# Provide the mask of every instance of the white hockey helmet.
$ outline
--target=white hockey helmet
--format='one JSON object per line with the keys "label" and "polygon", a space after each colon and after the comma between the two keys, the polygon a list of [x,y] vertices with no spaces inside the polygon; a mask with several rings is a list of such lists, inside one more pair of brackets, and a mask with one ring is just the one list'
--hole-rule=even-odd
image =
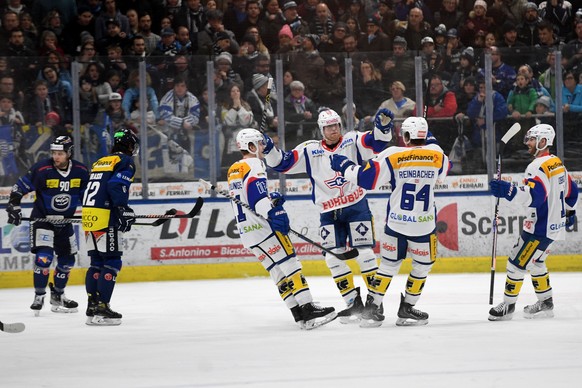
{"label": "white hockey helmet", "polygon": [[407,117],[403,122],[401,126],[401,133],[404,141],[407,145],[412,139],[426,139],[428,132],[428,125],[426,120],[422,117]]}
{"label": "white hockey helmet", "polygon": [[532,138],[536,138],[536,148],[538,151],[542,149],[539,148],[539,143],[541,139],[546,139],[546,146],[553,146],[553,141],[555,137],[555,133],[554,129],[551,125],[547,124],[538,124],[529,129],[526,134],[524,139],[524,143],[527,143],[528,139]]}
{"label": "white hockey helmet", "polygon": [[322,137],[324,137],[324,127],[331,125],[338,124],[341,131],[341,119],[339,115],[335,111],[331,109],[326,109],[319,113],[317,122],[321,133]]}
{"label": "white hockey helmet", "polygon": [[[257,153],[259,149],[259,144],[264,141],[264,137],[262,133],[256,129],[252,128],[244,128],[238,132],[236,137],[236,141],[238,149],[242,151],[246,151],[254,154],[258,154]],[[249,144],[254,144],[257,150],[254,152],[249,149]]]}

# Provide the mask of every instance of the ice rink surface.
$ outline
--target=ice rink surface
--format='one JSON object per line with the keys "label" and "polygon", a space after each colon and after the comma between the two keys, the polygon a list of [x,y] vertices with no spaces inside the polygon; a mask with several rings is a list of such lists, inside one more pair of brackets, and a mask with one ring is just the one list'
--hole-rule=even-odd
{"label": "ice rink surface", "polygon": [[[0,333],[0,386],[6,388],[61,387],[137,387],[141,388],[232,387],[516,387],[580,387],[582,379],[582,273],[551,273],[554,291],[555,319],[525,320],[522,315],[523,306],[536,301],[529,276],[525,281],[513,321],[488,322],[489,274],[429,275],[423,295],[416,307],[430,314],[429,325],[420,327],[398,327],[394,326],[400,293],[407,277],[400,275],[394,279],[384,300],[386,319],[382,327],[365,329],[352,325],[343,325],[337,320],[316,330],[302,331],[295,325],[269,278],[117,284],[111,308],[124,314],[122,326],[113,327],[89,327],[84,324],[86,301],[83,286],[72,286],[67,289],[67,296],[80,302],[81,311],[76,314],[51,313],[47,301],[40,317],[34,317],[29,307],[33,298],[33,289],[0,289],[0,319],[4,322],[25,322],[26,330],[19,334]],[[314,297],[320,304],[342,309],[343,305],[330,277],[307,277]],[[505,273],[496,275],[495,305],[500,302]]]}

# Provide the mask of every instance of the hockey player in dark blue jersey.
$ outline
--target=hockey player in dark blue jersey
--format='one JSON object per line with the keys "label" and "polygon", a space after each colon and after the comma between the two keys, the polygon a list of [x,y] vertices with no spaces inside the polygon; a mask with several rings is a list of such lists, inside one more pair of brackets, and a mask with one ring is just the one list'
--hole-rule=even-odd
{"label": "hockey player in dark blue jersey", "polygon": [[123,233],[130,231],[132,225],[135,221],[135,213],[128,205],[130,184],[134,181],[135,165],[133,159],[139,152],[139,140],[131,130],[123,128],[114,133],[114,143],[110,154],[99,159],[93,164],[89,180],[83,201],[82,217],[88,251],[91,260],[89,269],[87,270],[85,283],[88,296],[88,306],[86,312],[88,325],[117,325],[121,324],[122,315],[110,309],[110,302],[117,276],[122,266],[122,257],[121,244]]}
{"label": "hockey player in dark blue jersey", "polygon": [[[22,222],[21,200],[24,195],[34,190],[36,197],[30,218],[65,218],[73,216],[82,197],[88,181],[88,169],[84,164],[72,159],[73,139],[69,136],[59,136],[50,144],[51,158],[39,162],[32,166],[26,174],[18,179],[12,190],[7,208],[8,222],[17,226]],[[78,303],[65,297],[64,292],[71,268],[75,265],[75,255],[78,249],[74,231],[71,223],[43,222],[32,220],[31,225],[31,252],[35,254],[34,271],[33,277],[35,292],[35,297],[31,308],[38,317],[43,305],[52,262],[56,254],[57,263],[54,273],[54,283],[49,283],[51,291],[51,311],[56,312],[77,312]]]}

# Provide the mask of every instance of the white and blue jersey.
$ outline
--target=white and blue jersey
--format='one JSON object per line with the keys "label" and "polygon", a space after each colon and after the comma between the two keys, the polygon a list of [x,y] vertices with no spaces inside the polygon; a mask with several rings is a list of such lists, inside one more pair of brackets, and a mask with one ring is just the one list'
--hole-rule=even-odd
{"label": "white and blue jersey", "polygon": [[356,163],[361,164],[383,150],[389,144],[382,140],[383,134],[378,130],[367,132],[347,132],[333,149],[328,147],[324,141],[311,140],[302,143],[289,152],[275,149],[265,156],[265,160],[268,166],[279,172],[290,174],[308,173],[312,186],[312,200],[320,209],[322,213],[333,211],[353,205],[364,199],[366,191],[355,183],[349,182],[339,173],[332,170],[330,163],[330,156],[334,154],[343,155]]}
{"label": "white and blue jersey", "polygon": [[565,231],[566,211],[575,209],[578,197],[578,187],[573,181],[562,162],[557,156],[549,154],[534,159],[528,166],[525,172],[524,185],[519,188],[514,200],[532,209],[528,213],[523,225],[523,231],[539,237],[544,237],[554,240],[565,240]]}
{"label": "white and blue jersey", "polygon": [[415,147],[390,147],[372,159],[364,166],[354,166],[347,169],[344,174],[347,180],[353,182],[366,189],[373,189],[385,183],[391,184],[392,192],[387,207],[386,228],[406,236],[424,236],[434,232],[436,225],[436,211],[434,201],[434,187],[438,179],[445,179],[449,169],[449,161],[440,146],[433,144]]}

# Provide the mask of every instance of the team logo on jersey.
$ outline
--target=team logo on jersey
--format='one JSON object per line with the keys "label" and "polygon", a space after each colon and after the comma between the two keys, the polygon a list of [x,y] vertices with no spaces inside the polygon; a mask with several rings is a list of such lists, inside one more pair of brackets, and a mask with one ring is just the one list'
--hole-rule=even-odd
{"label": "team logo on jersey", "polygon": [[71,196],[68,194],[59,194],[61,195],[57,195],[52,198],[52,203],[51,205],[54,210],[61,212],[63,212],[69,209],[71,205]]}
{"label": "team logo on jersey", "polygon": [[339,195],[342,196],[344,195],[344,186],[349,182],[338,172],[336,172],[336,175],[332,178],[323,182],[331,189],[339,189]]}

